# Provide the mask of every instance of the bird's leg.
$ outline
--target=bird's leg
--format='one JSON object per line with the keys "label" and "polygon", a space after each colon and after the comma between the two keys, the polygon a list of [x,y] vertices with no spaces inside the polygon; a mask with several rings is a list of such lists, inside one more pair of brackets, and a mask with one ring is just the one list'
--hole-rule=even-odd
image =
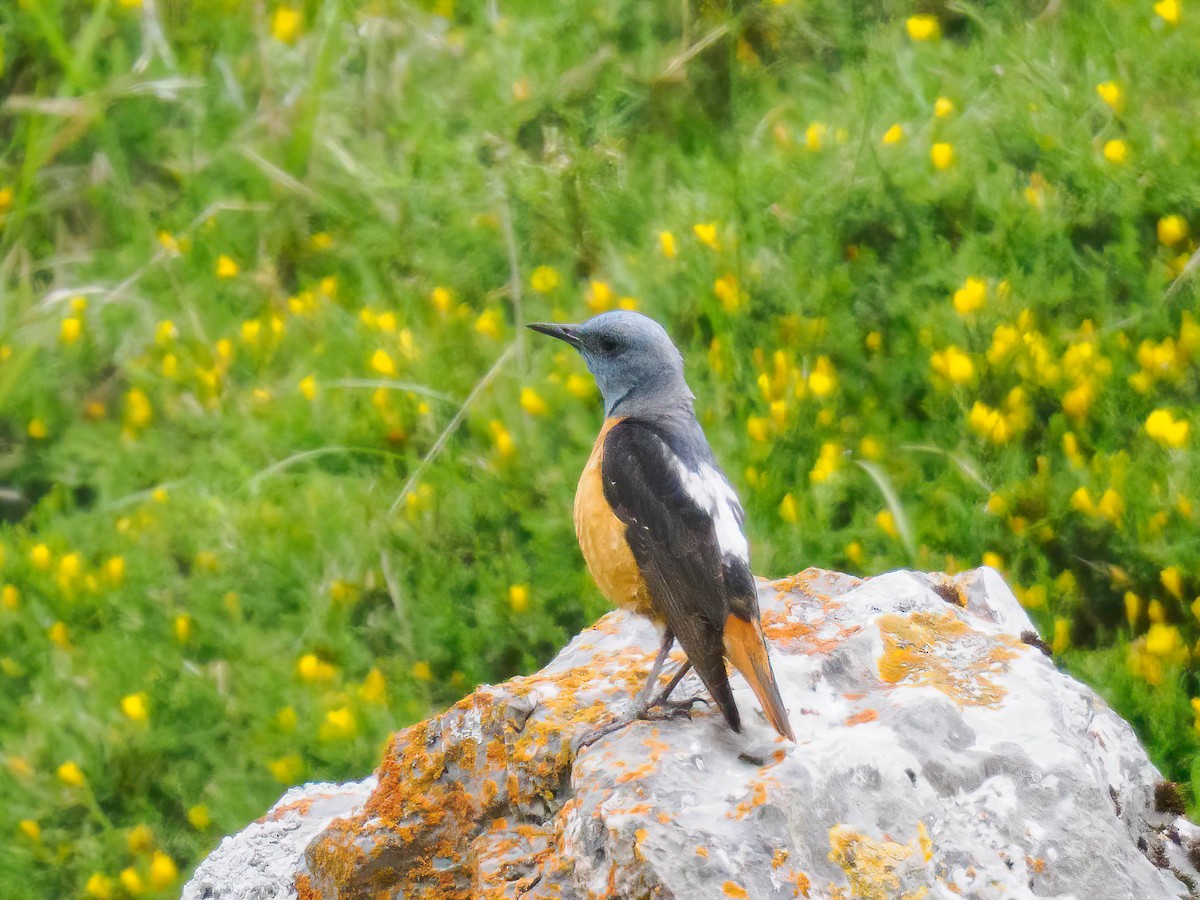
{"label": "bird's leg", "polygon": [[649,708],[664,707],[679,711],[689,711],[697,702],[708,704],[708,699],[702,696],[698,696],[682,700],[669,700],[670,695],[691,669],[692,665],[690,661],[685,660],[661,693],[649,704]]}
{"label": "bird's leg", "polygon": [[647,709],[652,705],[649,700],[662,668],[675,641],[673,633],[669,627],[665,630],[660,649],[645,683],[635,699],[632,710],[606,725],[590,732],[579,744],[580,748],[590,745],[605,736],[643,717]]}
{"label": "bird's leg", "polygon": [[675,639],[669,626],[665,631],[660,649],[645,683],[636,698],[634,708],[639,715],[652,705],[649,701],[661,670],[667,659]]}

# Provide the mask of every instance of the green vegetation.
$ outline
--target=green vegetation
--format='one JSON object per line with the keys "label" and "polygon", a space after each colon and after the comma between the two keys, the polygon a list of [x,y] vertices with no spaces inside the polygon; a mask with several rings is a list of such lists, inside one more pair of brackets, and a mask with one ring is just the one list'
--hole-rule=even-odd
{"label": "green vegetation", "polygon": [[0,875],[4,897],[173,895],[199,857],[299,780],[355,778],[373,768],[389,730],[420,718],[479,683],[534,669],[605,608],[574,545],[569,504],[602,411],[581,361],[520,327],[530,319],[572,320],[628,303],[662,320],[683,348],[702,419],[746,506],[757,570],[779,576],[813,564],[869,573],[899,566],[957,570],[989,561],[1004,571],[1064,661],[1128,715],[1169,777],[1200,783],[1195,715],[1200,569],[1196,408],[1200,331],[1188,262],[1200,224],[1200,140],[1194,110],[1198,18],[1181,17],[1176,1],[1085,4],[736,3],[737,17],[708,3],[600,2],[274,3],[21,0],[0,12],[0,320]]}

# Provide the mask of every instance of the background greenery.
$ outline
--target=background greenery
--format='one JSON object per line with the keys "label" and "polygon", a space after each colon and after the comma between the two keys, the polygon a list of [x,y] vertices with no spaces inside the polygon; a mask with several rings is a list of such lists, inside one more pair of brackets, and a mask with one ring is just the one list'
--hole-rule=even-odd
{"label": "background greenery", "polygon": [[172,895],[200,857],[300,780],[357,778],[374,767],[387,734],[484,682],[535,669],[605,608],[585,572],[571,531],[570,496],[602,413],[584,366],[570,351],[524,332],[527,319],[575,320],[620,304],[657,316],[683,347],[702,419],[746,506],[756,570],[777,577],[813,564],[869,574],[900,565],[953,571],[987,562],[1003,570],[1068,668],[1094,685],[1132,721],[1168,777],[1196,784],[1200,549],[1195,421],[1200,332],[1188,262],[1200,222],[1200,24],[1174,0],[1074,4],[865,2],[663,3],[632,0],[460,3],[21,0],[0,12],[0,381],[0,879],[5,897]]}

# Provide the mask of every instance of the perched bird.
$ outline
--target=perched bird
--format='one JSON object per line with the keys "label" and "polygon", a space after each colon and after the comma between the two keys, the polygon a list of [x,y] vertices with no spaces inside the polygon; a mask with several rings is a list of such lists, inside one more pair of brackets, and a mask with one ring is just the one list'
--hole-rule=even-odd
{"label": "perched bird", "polygon": [[[718,466],[694,412],[694,396],[685,382],[682,356],[663,328],[650,318],[631,311],[603,313],[581,324],[530,323],[529,328],[566,342],[580,351],[604,398],[605,420],[579,482],[574,505],[575,530],[589,569],[600,590],[612,603],[652,619],[663,631],[661,650],[634,707],[634,718],[652,705],[663,704],[690,666],[694,668],[735,732],[741,726],[725,666],[727,658],[749,683],[773,728],[785,737],[795,740],[772,670],[763,634],[743,524],[744,513],[733,488]],[[654,703],[649,702],[659,674],[676,638],[688,659]]]}

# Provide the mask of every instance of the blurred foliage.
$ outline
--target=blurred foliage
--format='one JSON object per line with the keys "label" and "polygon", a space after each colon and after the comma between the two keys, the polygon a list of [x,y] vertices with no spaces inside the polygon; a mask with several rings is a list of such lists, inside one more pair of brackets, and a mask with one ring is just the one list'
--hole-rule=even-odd
{"label": "blurred foliage", "polygon": [[1200,559],[1195,421],[1200,335],[1189,262],[1200,225],[1200,139],[1195,112],[1198,25],[1171,0],[1107,4],[743,2],[308,2],[300,5],[70,0],[23,0],[0,11],[0,376],[0,871],[5,897],[172,895],[197,859],[300,779],[347,779],[371,770],[390,729],[421,718],[477,683],[535,669],[605,608],[584,570],[571,530],[571,493],[602,413],[584,366],[566,349],[526,338],[525,320],[574,320],[622,304],[663,320],[684,350],[702,421],[745,502],[756,569],[779,576],[813,564],[868,574],[899,565],[954,571],[983,562],[1001,567],[1063,660],[1129,716],[1167,776],[1194,783]]}

